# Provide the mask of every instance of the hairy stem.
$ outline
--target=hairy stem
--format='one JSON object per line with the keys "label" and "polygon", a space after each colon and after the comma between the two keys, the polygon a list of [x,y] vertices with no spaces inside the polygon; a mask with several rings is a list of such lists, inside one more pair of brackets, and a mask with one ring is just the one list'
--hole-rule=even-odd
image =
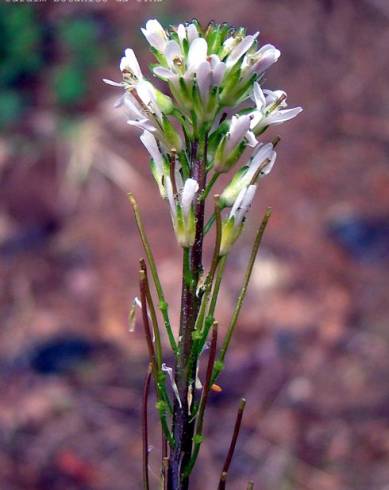
{"label": "hairy stem", "polygon": [[217,322],[214,322],[213,326],[212,337],[209,355],[205,382],[204,384],[197,416],[194,439],[194,447],[192,456],[187,466],[184,470],[186,475],[190,475],[191,472],[195,464],[201,447],[202,439],[204,416],[209,393],[211,386],[211,379],[216,356],[217,340]]}
{"label": "hairy stem", "polygon": [[[202,155],[198,141],[193,141],[191,149],[191,166],[192,172],[191,177],[198,182],[199,188],[194,206],[196,225],[195,242],[189,250],[184,250],[184,274],[182,287],[180,324],[178,354],[176,359],[175,372],[175,380],[177,385],[181,406],[176,399],[174,406],[173,421],[173,435],[175,442],[175,446],[170,453],[168,490],[187,490],[189,486],[189,478],[183,475],[183,470],[190,460],[192,449],[192,441],[194,430],[194,422],[190,418],[190,408],[188,404],[188,394],[192,387],[191,383],[194,378],[197,365],[190,364],[190,356],[192,348],[192,335],[199,310],[201,299],[196,296],[196,290],[202,270],[203,233],[204,221],[204,202],[201,198],[205,188],[206,184],[207,137],[205,137]],[[187,269],[189,261],[189,273]],[[190,281],[187,280],[190,274]]]}

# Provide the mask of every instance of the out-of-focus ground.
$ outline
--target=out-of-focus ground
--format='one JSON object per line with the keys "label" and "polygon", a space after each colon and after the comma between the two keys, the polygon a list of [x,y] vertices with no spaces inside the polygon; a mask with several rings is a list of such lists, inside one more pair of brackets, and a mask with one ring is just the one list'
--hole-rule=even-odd
{"label": "out-of-focus ground", "polygon": [[[273,206],[273,214],[255,270],[250,290],[220,384],[224,390],[211,396],[202,455],[193,479],[193,489],[214,490],[228,443],[239,398],[244,395],[249,400],[228,486],[242,490],[249,478],[262,490],[389,490],[389,316],[388,305],[389,207],[388,140],[389,9],[386,0],[199,1],[113,2],[88,4],[52,3],[27,5],[1,4],[3,31],[1,71],[0,210],[0,373],[0,489],[5,490],[136,490],[140,488],[140,401],[147,360],[141,328],[130,334],[127,325],[128,306],[137,289],[137,260],[142,254],[126,193],[131,190],[138,197],[174,318],[178,313],[180,258],[166,210],[149,175],[146,154],[121,112],[112,108],[118,91],[101,83],[102,76],[119,79],[118,62],[123,47],[136,48],[144,64],[149,60],[138,29],[151,16],[169,24],[197,17],[205,24],[212,18],[261,31],[261,41],[276,44],[284,54],[267,75],[266,87],[286,89],[290,106],[303,105],[303,115],[265,136],[281,135],[278,162],[270,177],[263,182],[239,249],[231,256],[219,317],[222,332],[236,297],[255,228],[266,206]],[[153,417],[151,471],[158,473],[159,433]]]}

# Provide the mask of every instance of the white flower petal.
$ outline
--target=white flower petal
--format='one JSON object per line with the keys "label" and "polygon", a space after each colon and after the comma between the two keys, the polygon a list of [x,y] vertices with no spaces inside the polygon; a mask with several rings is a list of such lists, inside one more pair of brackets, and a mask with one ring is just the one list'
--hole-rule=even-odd
{"label": "white flower petal", "polygon": [[120,70],[122,71],[126,70],[130,72],[138,79],[142,79],[143,77],[138,61],[133,50],[129,48],[125,50],[125,56],[121,58],[120,66]]}
{"label": "white flower petal", "polygon": [[242,202],[247,189],[247,187],[243,187],[245,188],[242,188],[237,197],[233,205],[229,215],[230,218],[235,217],[238,210],[239,209]]}
{"label": "white flower petal", "polygon": [[226,69],[227,68],[225,63],[220,61],[213,66],[213,75],[212,82],[213,86],[220,86],[223,80]]}
{"label": "white flower petal", "polygon": [[130,93],[126,93],[122,98],[120,103],[124,106],[127,111],[130,118],[131,119],[143,119],[146,117],[145,116],[141,110],[138,102]]}
{"label": "white flower petal", "polygon": [[182,211],[185,218],[187,217],[191,208],[192,203],[199,188],[197,181],[191,178],[190,178],[185,181],[184,187],[182,192],[181,201]]}
{"label": "white flower petal", "polygon": [[263,165],[261,169],[261,175],[268,175],[271,171],[273,167],[276,160],[277,155],[276,152],[273,152],[270,158],[270,161]]}
{"label": "white flower petal", "polygon": [[247,131],[246,136],[247,141],[249,146],[252,147],[253,147],[257,146],[258,142],[253,132],[251,131]]}
{"label": "white flower petal", "polygon": [[256,192],[257,186],[255,185],[249,185],[242,201],[240,211],[243,220],[251,206],[252,203]]}
{"label": "white flower petal", "polygon": [[253,91],[253,97],[257,107],[257,110],[262,112],[266,105],[266,101],[264,93],[261,88],[259,84],[260,83],[255,82],[254,84]]}
{"label": "white flower petal", "polygon": [[259,33],[254,34],[256,35],[249,35],[244,38],[231,52],[227,59],[226,63],[228,68],[233,67],[238,60],[250,49],[255,40]]}
{"label": "white flower petal", "polygon": [[195,24],[192,23],[188,25],[186,29],[187,31],[187,37],[190,45],[198,36],[199,36],[197,28]]}
{"label": "white flower petal", "polygon": [[279,59],[281,53],[278,49],[271,45],[263,46],[260,51],[259,49],[260,56],[257,62],[252,66],[251,71],[259,74],[263,73],[266,70]]}
{"label": "white flower petal", "polygon": [[269,106],[282,97],[286,99],[281,103],[282,104],[278,107],[287,107],[286,98],[286,92],[282,90],[277,90],[273,91],[265,89],[263,91],[266,101],[266,106]]}
{"label": "white flower petal", "polygon": [[206,40],[203,38],[196,38],[191,42],[188,55],[188,65],[189,69],[194,70],[198,67],[198,65],[204,61],[206,61],[207,55],[208,46]]}
{"label": "white flower petal", "polygon": [[235,147],[238,144],[242,141],[250,127],[251,120],[249,115],[244,115],[240,116],[232,116],[230,128],[228,132],[228,137],[226,149],[227,153],[231,152]]}
{"label": "white flower petal", "polygon": [[136,127],[140,129],[145,130],[152,132],[156,131],[155,130],[155,127],[151,124],[149,120],[145,119],[141,120],[128,120],[127,123],[128,124],[132,126]]}
{"label": "white flower petal", "polygon": [[243,221],[246,215],[250,208],[255,195],[256,190],[257,186],[255,185],[250,185],[244,189],[244,194],[241,198],[240,204],[235,214],[235,220],[234,225],[239,226]]}
{"label": "white flower petal", "polygon": [[142,142],[148,151],[150,155],[158,169],[159,173],[163,173],[163,168],[164,160],[158,146],[157,141],[153,134],[148,131],[144,131],[140,137]]}
{"label": "white flower petal", "polygon": [[173,188],[171,180],[169,176],[166,176],[165,181],[165,185],[166,193],[168,200],[170,208],[170,210],[173,220],[175,219],[177,213],[176,208],[176,203],[173,191]]}
{"label": "white flower petal", "polygon": [[298,115],[303,110],[300,106],[295,108],[287,109],[278,111],[270,115],[266,118],[268,123],[271,124],[280,124],[291,119],[292,119]]}
{"label": "white flower petal", "polygon": [[170,70],[164,67],[158,66],[153,68],[153,73],[158,77],[164,80],[170,80],[176,77],[176,74],[174,73]]}
{"label": "white flower petal", "polygon": [[141,81],[137,84],[136,89],[139,97],[149,110],[154,114],[160,119],[162,118],[162,113],[156,101],[155,90],[153,86],[150,82],[146,81]]}
{"label": "white flower petal", "polygon": [[109,79],[107,79],[103,78],[102,81],[108,85],[114,86],[117,87],[122,87],[124,86],[123,82],[116,82]]}
{"label": "white flower petal", "polygon": [[178,57],[178,59],[182,59],[182,54],[181,49],[179,45],[176,41],[172,40],[171,40],[167,42],[164,52],[166,58],[168,62],[171,67],[174,67],[174,62]]}
{"label": "white flower petal", "polygon": [[186,30],[184,25],[183,24],[179,24],[177,28],[177,33],[179,38],[181,42],[186,38]]}
{"label": "white flower petal", "polygon": [[211,67],[208,61],[204,61],[197,67],[196,78],[200,93],[202,99],[205,104],[208,100],[211,84]]}
{"label": "white flower petal", "polygon": [[161,25],[156,19],[151,19],[146,24],[146,28],[141,28],[142,32],[151,46],[158,50],[162,52],[164,51],[167,40],[167,36],[165,31]]}
{"label": "white flower petal", "polygon": [[250,163],[250,167],[254,167],[255,169],[254,173],[261,163],[267,159],[270,159],[272,155],[273,151],[273,147],[272,143],[267,143],[259,146],[258,150],[256,152],[253,156]]}

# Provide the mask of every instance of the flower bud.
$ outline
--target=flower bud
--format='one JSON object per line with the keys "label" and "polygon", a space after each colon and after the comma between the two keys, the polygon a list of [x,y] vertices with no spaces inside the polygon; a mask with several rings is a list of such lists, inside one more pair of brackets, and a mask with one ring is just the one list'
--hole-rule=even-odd
{"label": "flower bud", "polygon": [[220,255],[223,256],[229,252],[242,231],[245,219],[255,195],[256,189],[256,185],[250,185],[242,189],[235,201],[228,218],[222,222],[222,233],[220,251]]}
{"label": "flower bud", "polygon": [[250,123],[251,119],[249,115],[236,116],[238,115],[232,117],[230,127],[225,136],[223,136],[215,152],[214,159],[214,167],[216,172],[227,172],[235,162],[239,159],[248,143],[254,146],[258,143],[250,130]]}
{"label": "flower bud", "polygon": [[220,197],[220,202],[223,207],[231,207],[235,201],[242,189],[254,183],[259,178],[269,174],[273,166],[276,159],[276,154],[272,143],[268,143],[260,146],[257,151],[251,159],[248,165],[241,168],[234,176],[222,193]]}
{"label": "flower bud", "polygon": [[165,31],[159,22],[155,19],[147,20],[146,27],[141,29],[143,33],[150,45],[158,51],[163,52],[165,48],[168,39]]}
{"label": "flower bud", "polygon": [[177,192],[178,195],[174,195],[173,186],[170,177],[166,177],[166,190],[169,201],[172,220],[178,243],[183,247],[187,248],[192,246],[195,240],[196,226],[193,205],[199,186],[196,180],[190,178],[186,180],[182,189]]}

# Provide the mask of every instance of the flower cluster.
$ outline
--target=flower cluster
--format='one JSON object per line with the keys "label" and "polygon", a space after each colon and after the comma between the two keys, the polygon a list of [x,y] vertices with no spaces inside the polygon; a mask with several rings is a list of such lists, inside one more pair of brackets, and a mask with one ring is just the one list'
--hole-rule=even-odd
{"label": "flower cluster", "polygon": [[[242,28],[235,29],[226,24],[210,23],[205,29],[196,21],[164,29],[157,20],[149,20],[142,30],[157,61],[151,68],[154,77],[163,82],[169,95],[160,90],[144,76],[132,49],[127,49],[120,62],[121,82],[104,81],[125,91],[118,103],[126,109],[129,124],[142,130],[141,140],[151,156],[151,169],[161,195],[169,204],[173,225],[179,244],[185,248],[191,247],[195,239],[196,219],[194,213],[194,201],[204,199],[219,176],[230,171],[248,152],[247,163],[237,171],[220,196],[221,208],[232,207],[229,215],[223,221],[220,254],[227,254],[240,234],[259,181],[271,171],[276,158],[274,147],[277,142],[263,144],[257,140],[268,128],[294,118],[302,109],[298,107],[287,110],[286,93],[280,90],[263,90],[260,85],[264,72],[279,59],[280,51],[271,44],[259,46],[258,39],[259,33],[249,34]],[[194,162],[203,160],[208,185],[203,187],[193,172]]]}

